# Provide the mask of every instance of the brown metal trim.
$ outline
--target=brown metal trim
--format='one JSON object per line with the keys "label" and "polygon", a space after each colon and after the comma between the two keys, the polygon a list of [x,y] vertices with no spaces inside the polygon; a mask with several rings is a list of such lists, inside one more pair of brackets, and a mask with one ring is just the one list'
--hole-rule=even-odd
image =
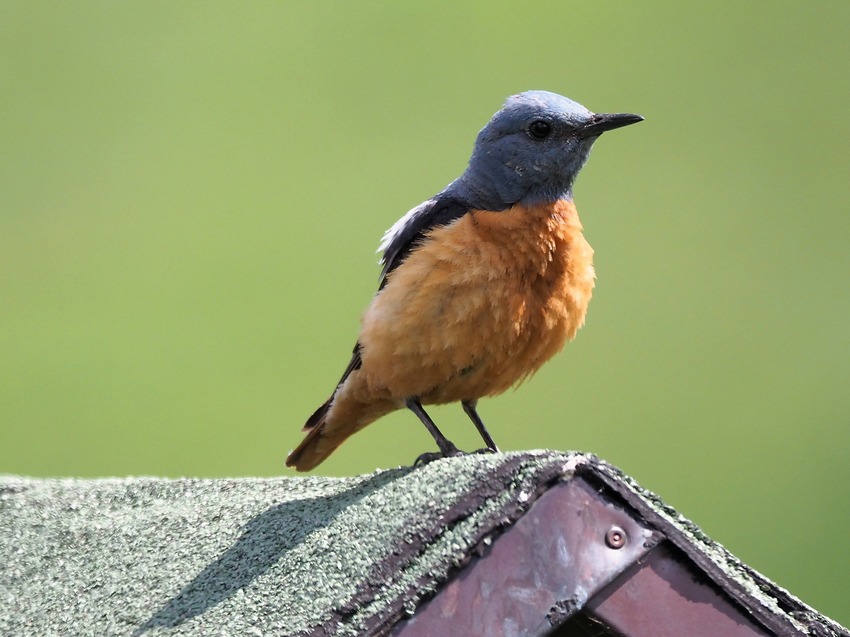
{"label": "brown metal trim", "polygon": [[668,543],[664,542],[599,594],[589,600],[583,611],[616,632],[631,637],[757,637],[771,637],[769,633],[756,623],[703,575],[688,565],[688,559]]}
{"label": "brown metal trim", "polygon": [[[665,536],[707,580],[711,582],[772,635],[779,637],[850,637],[850,632],[818,613],[785,590],[746,565],[720,545],[710,540],[698,527],[665,504],[653,493],[642,488],[616,468],[599,459],[577,466],[576,475],[584,478],[633,510],[635,516]],[[722,568],[718,560],[726,565]]]}
{"label": "brown metal trim", "polygon": [[517,522],[497,539],[482,557],[475,559],[433,598],[418,608],[413,617],[399,623],[391,634],[396,637],[467,637],[471,635],[537,637],[546,634],[584,606],[589,599],[647,552],[660,539],[652,531],[638,523],[619,506],[604,498],[583,479],[557,484],[543,494]]}

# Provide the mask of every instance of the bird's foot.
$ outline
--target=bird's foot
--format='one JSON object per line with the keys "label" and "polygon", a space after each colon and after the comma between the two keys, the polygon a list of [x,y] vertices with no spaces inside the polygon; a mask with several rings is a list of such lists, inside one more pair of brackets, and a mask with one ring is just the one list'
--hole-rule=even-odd
{"label": "bird's foot", "polygon": [[414,467],[426,465],[435,460],[448,457],[453,457],[465,455],[465,453],[449,442],[450,446],[446,446],[439,451],[433,452],[427,452],[419,455],[416,459],[413,464]]}
{"label": "bird's foot", "polygon": [[415,467],[423,466],[433,461],[445,457],[439,452],[425,452],[427,453],[420,454],[415,460],[412,466]]}
{"label": "bird's foot", "polygon": [[487,447],[483,447],[470,453],[477,454],[491,454],[502,453],[497,447],[493,448]]}

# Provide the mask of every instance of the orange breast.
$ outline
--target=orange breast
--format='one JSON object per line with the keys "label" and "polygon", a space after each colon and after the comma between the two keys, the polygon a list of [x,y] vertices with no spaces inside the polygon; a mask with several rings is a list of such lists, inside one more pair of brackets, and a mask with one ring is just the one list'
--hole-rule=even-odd
{"label": "orange breast", "polygon": [[425,403],[443,403],[498,394],[533,373],[572,338],[583,323],[594,283],[591,248],[582,235],[580,222],[572,202],[562,201],[533,207],[515,206],[503,212],[473,211],[450,224],[432,231],[428,240],[390,274],[387,283],[364,314],[360,339],[362,347],[362,398],[398,401],[416,395]]}

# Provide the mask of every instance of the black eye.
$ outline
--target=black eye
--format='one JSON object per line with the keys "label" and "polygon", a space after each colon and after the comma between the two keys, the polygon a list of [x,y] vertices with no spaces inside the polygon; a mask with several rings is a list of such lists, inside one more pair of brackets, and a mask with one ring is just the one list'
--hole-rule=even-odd
{"label": "black eye", "polygon": [[545,139],[550,135],[552,128],[551,124],[544,120],[535,120],[528,125],[528,134],[533,138],[539,140]]}

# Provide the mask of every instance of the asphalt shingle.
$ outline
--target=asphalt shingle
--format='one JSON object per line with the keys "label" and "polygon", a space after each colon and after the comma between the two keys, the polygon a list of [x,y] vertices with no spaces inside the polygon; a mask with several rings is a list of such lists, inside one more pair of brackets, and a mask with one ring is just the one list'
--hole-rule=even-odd
{"label": "asphalt shingle", "polygon": [[427,596],[455,565],[468,558],[472,546],[520,511],[541,481],[560,474],[571,455],[541,453],[478,455],[436,461],[419,468],[401,468],[353,478],[189,479],[128,478],[95,480],[3,478],[0,482],[0,550],[2,594],[1,635],[67,634],[88,635],[306,635],[324,625],[336,627],[337,635],[354,635],[414,606],[420,597]]}

